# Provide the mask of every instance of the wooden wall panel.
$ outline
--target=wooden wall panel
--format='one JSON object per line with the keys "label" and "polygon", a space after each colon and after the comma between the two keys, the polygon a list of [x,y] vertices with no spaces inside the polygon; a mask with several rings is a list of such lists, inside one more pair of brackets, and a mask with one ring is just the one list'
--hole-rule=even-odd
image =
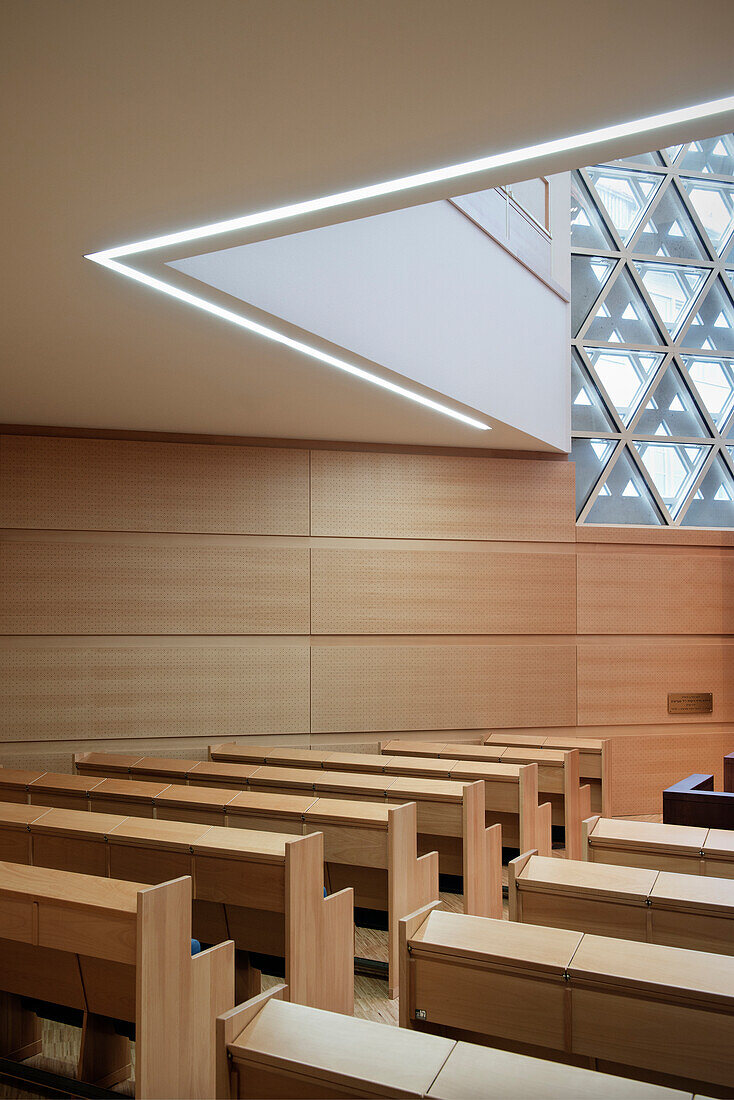
{"label": "wooden wall panel", "polygon": [[722,790],[723,770],[723,756],[734,749],[734,731],[688,735],[679,728],[665,733],[649,733],[642,727],[636,735],[613,737],[611,743],[611,762],[609,768],[611,779],[610,805],[614,816],[633,815],[643,813],[662,814],[662,793],[665,788],[692,774],[713,774],[716,789]]}
{"label": "wooden wall panel", "polygon": [[427,645],[317,646],[312,649],[312,732],[392,731],[575,724],[575,647],[571,645]]}
{"label": "wooden wall panel", "polygon": [[573,497],[574,471],[571,463],[530,460],[326,451],[312,452],[312,535],[387,538],[417,538],[531,541],[575,541],[575,523]]}
{"label": "wooden wall panel", "polygon": [[307,645],[211,645],[204,642],[196,645],[145,643],[118,645],[17,645],[0,649],[0,693],[4,701],[0,726],[0,741],[106,738],[210,736],[212,741],[248,734],[275,732],[300,733],[308,730],[309,692],[309,651]]}
{"label": "wooden wall panel", "polygon": [[0,438],[0,527],[36,529],[249,533],[295,535],[308,533],[308,454],[306,450],[89,439],[7,436]]}
{"label": "wooden wall panel", "polygon": [[313,550],[312,555],[312,633],[317,634],[575,634],[575,553],[495,552],[444,550]]}
{"label": "wooden wall panel", "polygon": [[627,725],[665,723],[673,726],[693,722],[704,725],[707,717],[700,715],[667,715],[667,696],[668,692],[714,692],[714,709],[709,721],[714,722],[734,722],[734,642],[678,642],[656,643],[642,640],[578,645],[578,725]]}
{"label": "wooden wall panel", "polygon": [[0,634],[309,634],[309,549],[190,544],[161,539],[144,544],[116,541],[60,541],[51,537],[41,540],[0,542]]}
{"label": "wooden wall panel", "polygon": [[578,556],[578,634],[724,634],[734,631],[734,551],[708,551],[688,554],[649,547],[626,553],[580,552]]}

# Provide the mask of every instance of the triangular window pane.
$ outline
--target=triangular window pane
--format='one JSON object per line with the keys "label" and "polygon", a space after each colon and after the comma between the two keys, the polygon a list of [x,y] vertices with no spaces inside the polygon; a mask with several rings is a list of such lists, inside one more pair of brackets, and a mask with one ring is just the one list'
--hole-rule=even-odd
{"label": "triangular window pane", "polygon": [[673,518],[677,516],[702,466],[710,447],[702,445],[694,446],[671,443],[645,442],[640,441],[633,443],[654,485]]}
{"label": "triangular window pane", "polygon": [[627,169],[598,166],[588,169],[589,176],[601,201],[624,242],[628,243],[635,231],[661,184],[663,177],[655,174]]}
{"label": "triangular window pane", "polygon": [[706,272],[701,269],[647,261],[635,261],[646,289],[653,301],[658,312],[672,336],[677,336],[706,277]]}
{"label": "triangular window pane", "polygon": [[663,194],[655,208],[654,217],[649,219],[638,235],[634,248],[634,252],[649,255],[658,255],[681,259],[708,259],[708,255],[675,187],[671,184]]}
{"label": "triangular window pane", "polygon": [[[608,316],[601,316],[597,312],[584,337],[594,343],[620,342],[627,344],[660,344],[661,338],[649,312],[626,267],[609,289],[604,300]],[[616,339],[611,335],[616,332]],[[572,287],[572,303],[574,291]]]}
{"label": "triangular window pane", "polygon": [[680,341],[685,347],[722,352],[726,354],[734,354],[734,306],[720,275],[712,285],[695,314],[691,324]]}
{"label": "triangular window pane", "polygon": [[571,297],[572,331],[575,336],[586,319],[591,308],[601,292],[615,265],[614,261],[600,257],[591,256],[573,255],[571,261],[572,288]]}
{"label": "triangular window pane", "polygon": [[671,361],[655,390],[655,409],[651,400],[647,403],[634,429],[636,433],[643,435],[667,435],[687,437],[708,437],[709,433],[677,365]]}
{"label": "triangular window pane", "polygon": [[680,144],[667,147],[666,151],[672,162],[676,163],[675,162],[680,155],[685,146]]}
{"label": "triangular window pane", "polygon": [[734,481],[721,455],[717,455],[689,506],[681,522],[682,526],[734,528]]}
{"label": "triangular window pane", "polygon": [[723,428],[734,406],[734,360],[721,357],[717,358],[710,357],[682,356],[684,366],[707,410],[719,430]]}
{"label": "triangular window pane", "polygon": [[572,450],[571,459],[575,463],[576,485],[576,509],[577,517],[583,508],[593,488],[597,483],[612,456],[617,441],[600,439],[574,438],[572,442]]}
{"label": "triangular window pane", "polygon": [[687,190],[691,202],[715,249],[722,254],[734,228],[734,183],[688,179],[683,178],[683,182]]}
{"label": "triangular window pane", "polygon": [[577,351],[574,348],[572,356],[571,385],[572,389],[572,431],[588,431],[605,433],[615,430],[615,426],[605,407],[603,402]]}
{"label": "triangular window pane", "polygon": [[617,525],[622,524],[647,525],[661,525],[662,518],[652,496],[638,468],[626,448],[614,465],[587,517],[586,523]]}
{"label": "triangular window pane", "polygon": [[679,167],[683,170],[698,172],[709,172],[720,175],[734,175],[734,139],[729,134],[709,139],[705,139],[692,144],[687,150],[681,160]]}
{"label": "triangular window pane", "polygon": [[607,249],[614,247],[612,240],[578,173],[573,172],[571,183],[571,245],[576,248]]}
{"label": "triangular window pane", "polygon": [[624,423],[628,425],[638,408],[663,357],[663,353],[640,352],[623,350],[586,347],[585,350],[589,357],[597,376]]}

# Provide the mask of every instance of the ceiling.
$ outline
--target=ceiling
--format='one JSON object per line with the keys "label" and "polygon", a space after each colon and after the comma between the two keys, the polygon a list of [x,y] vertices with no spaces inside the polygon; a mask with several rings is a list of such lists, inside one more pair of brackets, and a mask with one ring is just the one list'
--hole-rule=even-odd
{"label": "ceiling", "polygon": [[[731,94],[732,0],[633,0],[591,6],[587,0],[526,0],[521,6],[471,0],[109,0],[6,0],[0,7],[3,172],[0,183],[3,217],[4,270],[0,420],[6,423],[486,447],[487,435],[307,360],[85,262],[83,254],[153,235],[426,169]],[[533,441],[497,424],[490,446],[534,446]],[[722,120],[700,136],[733,129],[733,119]],[[618,142],[604,154],[635,150]]]}

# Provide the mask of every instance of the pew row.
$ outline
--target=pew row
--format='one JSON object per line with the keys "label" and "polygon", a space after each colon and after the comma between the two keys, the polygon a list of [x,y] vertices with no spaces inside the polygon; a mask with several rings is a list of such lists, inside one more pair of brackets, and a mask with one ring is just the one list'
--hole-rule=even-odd
{"label": "pew row", "polygon": [[257,1100],[288,1097],[310,1098],[377,1097],[429,1097],[435,1100],[547,1100],[551,1097],[579,1100],[601,1095],[606,1100],[692,1100],[690,1094],[570,1066],[368,1021],[342,1017],[288,1003],[285,986],[279,986],[223,1014],[217,1022],[217,1100]]}
{"label": "pew row", "polygon": [[508,869],[509,920],[551,927],[564,928],[607,936],[730,955],[734,954],[734,881],[654,870],[548,858],[525,852],[511,862]]}
{"label": "pew row", "polygon": [[402,921],[404,968],[400,1006],[401,1025],[510,1048],[519,1052],[568,1061],[582,1060],[593,1067],[708,1095],[734,1096],[734,957],[565,930],[449,913],[430,907]]}
{"label": "pew row", "polygon": [[667,824],[725,829],[734,829],[734,792],[726,790],[717,792],[714,788],[714,776],[710,774],[693,774],[663,790],[663,822]]}
{"label": "pew row", "polygon": [[[226,778],[226,767],[237,767],[240,771],[230,773],[241,782],[246,768],[252,769],[247,777],[248,784],[255,786],[268,781],[273,769],[287,770],[299,785],[312,783],[321,791],[346,789],[358,795],[360,786],[379,790],[389,783],[389,777],[397,777],[387,791],[389,799],[414,781],[413,792],[418,802],[421,791],[420,781],[433,780],[463,783],[482,781],[485,785],[486,826],[501,824],[504,845],[524,850],[527,837],[536,835],[542,844],[550,844],[550,823],[551,805],[538,805],[538,771],[526,772],[526,761],[519,765],[455,760],[414,760],[397,756],[391,759],[383,755],[342,752],[336,753],[326,750],[231,744],[210,746],[211,762],[201,764],[187,773],[189,782],[196,782],[208,774]],[[150,766],[143,760],[131,767],[131,775]],[[454,874],[447,866],[445,853],[441,871]],[[305,774],[299,782],[295,774],[300,768]]]}
{"label": "pew row", "polygon": [[[123,779],[107,779],[0,770],[0,800],[66,806],[120,815],[302,835],[318,832],[323,834],[325,869],[329,890],[353,887],[356,905],[388,912],[388,995],[397,997],[399,965],[398,919],[438,896],[438,862],[436,854],[417,855],[416,805],[408,802],[398,806],[255,791],[212,788]],[[483,829],[482,785],[466,786],[461,805],[462,831],[468,840],[464,847],[465,903],[473,913],[494,916],[502,912],[500,831]],[[68,785],[72,779],[76,787],[72,792]]]}
{"label": "pew row", "polygon": [[0,864],[0,911],[3,920],[0,944],[0,989],[2,1057],[19,1061],[41,1052],[41,1034],[38,1016],[61,1006],[66,1018],[81,1025],[82,1039],[77,1071],[78,1079],[107,1088],[131,1075],[129,1035],[133,1024],[136,1044],[135,1095],[142,1098],[211,1097],[216,1087],[216,1018],[234,1006],[234,946],[228,941],[191,957],[191,880],[187,876],[153,886],[4,862]]}
{"label": "pew row", "polygon": [[568,750],[519,748],[491,745],[469,745],[435,742],[417,742],[393,740],[381,745],[381,751],[393,767],[398,759],[411,759],[412,767],[431,766],[440,769],[442,760],[451,770],[455,761],[465,764],[521,767],[534,763],[538,765],[539,796],[550,801],[552,825],[563,825],[566,856],[571,859],[581,859],[582,823],[592,812],[601,810],[600,785],[593,786],[594,799],[592,801],[592,785],[580,783],[580,755],[577,749]]}
{"label": "pew row", "polygon": [[734,879],[734,831],[636,821],[632,820],[593,817],[584,822],[584,859],[593,862],[644,868],[690,874]]}
{"label": "pew row", "polygon": [[[247,797],[255,794],[318,798],[322,808],[330,801],[398,806],[410,801],[416,804],[419,853],[439,852],[439,866],[443,873],[464,876],[464,910],[482,915],[493,915],[501,904],[501,840],[505,839],[486,812],[486,783],[480,780],[453,781],[418,777],[401,777],[356,773],[332,773],[322,770],[175,760],[171,771],[191,789],[172,785],[155,798],[156,806],[165,803],[178,815],[185,802],[197,799],[203,785],[216,781],[221,789],[210,788],[207,796],[213,805],[219,800],[228,812],[247,805]],[[160,783],[166,782],[171,761],[142,758],[135,767],[120,769],[114,754],[94,753],[75,758],[76,767],[87,774],[74,777],[82,784],[90,783],[92,801],[100,790],[93,786],[106,771],[137,783],[160,773]],[[537,850],[551,852],[550,816],[537,809],[537,767],[522,768],[514,792],[518,795],[524,823],[523,836],[534,837]],[[240,792],[236,802],[227,795],[234,790]]]}
{"label": "pew row", "polygon": [[612,754],[612,738],[595,738],[570,736],[566,734],[513,734],[494,732],[484,739],[484,745],[504,746],[517,749],[526,748],[530,749],[561,750],[578,749],[580,756],[580,774],[582,782],[591,785],[592,810],[603,815],[611,816],[612,787],[611,782]]}
{"label": "pew row", "polygon": [[190,876],[193,882],[193,935],[206,943],[232,939],[238,951],[238,975],[244,992],[259,992],[259,973],[248,966],[246,952],[284,957],[291,996],[303,1003],[351,1014],[353,1010],[353,906],[351,889],[323,897],[323,837],[317,833],[302,837],[115,815],[8,803],[0,805],[0,858],[22,864],[135,882],[160,883],[173,877]]}

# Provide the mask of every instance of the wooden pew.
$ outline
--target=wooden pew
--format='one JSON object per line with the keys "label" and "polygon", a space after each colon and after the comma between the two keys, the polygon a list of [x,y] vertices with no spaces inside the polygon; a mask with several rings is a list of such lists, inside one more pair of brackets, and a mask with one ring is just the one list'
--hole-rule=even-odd
{"label": "wooden pew", "polygon": [[[359,773],[330,772],[324,769],[232,764],[188,761],[187,784],[198,791],[215,776],[221,788],[216,793],[211,789],[210,804],[233,818],[248,801],[229,797],[232,790],[251,795],[257,793],[291,797],[330,799],[367,804],[398,805],[413,801],[417,808],[418,847],[421,854],[438,851],[442,872],[465,877],[465,911],[493,916],[501,902],[501,853],[500,830],[486,823],[493,815],[485,815],[486,781],[468,777],[476,769],[469,767],[467,777],[453,781],[420,777]],[[504,805],[519,804],[523,838],[532,838],[532,846],[548,853],[551,849],[549,808],[537,807],[537,766],[518,768],[515,783],[502,782]],[[106,768],[109,754],[97,753],[75,757],[75,765],[92,784],[98,783]],[[197,797],[180,786],[170,786],[156,801],[156,806],[166,801],[179,818],[185,803]],[[153,775],[153,766],[148,759],[141,766],[147,776]],[[139,774],[134,764],[127,772],[136,782]],[[97,787],[91,792],[94,799],[107,788]],[[234,769],[231,781],[227,777],[227,768]]]}
{"label": "wooden pew", "polygon": [[511,862],[508,869],[509,920],[539,925],[571,929],[603,935],[729,955],[734,954],[734,881],[632,867],[553,859],[525,852]]}
{"label": "wooden pew", "polygon": [[714,776],[710,774],[693,774],[663,790],[663,822],[667,824],[698,826],[722,829],[734,829],[734,791],[714,791]]}
{"label": "wooden pew", "polygon": [[597,1096],[609,1100],[692,1100],[689,1094],[557,1063],[552,1063],[508,1052],[353,1018],[336,1018],[325,1012],[294,1005],[282,999],[286,988],[280,986],[222,1015],[217,1022],[218,1083],[217,1096],[222,1100],[252,1100],[271,1097],[429,1097],[435,1100],[546,1100],[550,1097],[579,1100]]}
{"label": "wooden pew", "polygon": [[[318,779],[316,772],[340,773],[351,791],[358,795],[355,775],[362,776],[361,784],[379,791],[381,784],[369,776],[397,776],[404,780],[434,779],[465,783],[483,781],[485,785],[486,825],[501,824],[504,845],[523,849],[527,837],[534,833],[542,846],[550,845],[549,815],[553,812],[550,805],[538,805],[537,773],[525,772],[526,761],[516,764],[456,759],[415,759],[398,756],[391,758],[381,754],[366,754],[310,749],[232,744],[210,746],[211,762],[220,769],[215,775],[224,776],[223,765],[239,765],[241,779],[246,768],[253,769],[247,775],[247,783],[255,786],[264,775],[263,768],[304,769],[313,777],[312,782],[324,785],[326,778]],[[210,765],[203,764],[189,774],[189,781],[196,781],[195,775],[208,775]],[[580,845],[580,821],[588,814],[578,815]],[[137,765],[130,770],[135,774]],[[91,768],[86,774],[94,774]]]}
{"label": "wooden pew", "polygon": [[[353,906],[351,889],[323,897],[323,840],[320,832],[301,837],[267,832],[244,831],[193,824],[9,803],[0,805],[0,852],[20,863],[138,882],[159,883],[180,875],[193,878],[193,925],[195,938],[209,943],[231,938],[239,950],[284,957],[291,992],[299,1001],[339,1012],[353,1012]],[[245,968],[239,974],[248,993],[260,977]]]}
{"label": "wooden pew", "polygon": [[[323,833],[325,870],[331,892],[350,886],[355,889],[355,904],[388,912],[388,995],[397,997],[399,965],[398,921],[404,915],[438,897],[438,862],[435,854],[417,855],[416,805],[408,803],[398,806],[348,802],[307,796],[207,788],[123,779],[101,779],[97,774],[88,793],[78,792],[76,808],[127,816],[144,817],[284,833],[301,836],[316,832]],[[466,903],[485,916],[502,913],[500,852],[497,830],[481,831],[482,813],[479,788],[468,789],[461,807],[466,819]],[[7,795],[28,801],[35,773],[16,774],[0,768],[0,800]],[[162,800],[164,792],[173,796]]]}
{"label": "wooden pew", "polygon": [[574,931],[453,914],[433,909],[413,915],[403,922],[405,973],[401,983],[408,996],[401,997],[401,1024],[459,1038],[476,1037],[485,1042],[556,1059],[592,1059],[597,1067],[689,1090],[731,1097],[734,1093],[734,957],[605,937]]}
{"label": "wooden pew", "polygon": [[734,878],[734,831],[636,821],[632,820],[591,817],[584,825],[584,859],[593,862],[641,867],[687,874],[709,875],[715,877]]}
{"label": "wooden pew", "polygon": [[580,754],[580,775],[583,783],[590,785],[591,793],[592,811],[611,816],[611,792],[612,740],[608,738],[575,737],[563,734],[509,734],[499,731],[491,734],[484,740],[484,744],[520,748],[537,748],[557,750],[578,749]]}
{"label": "wooden pew", "polygon": [[215,1019],[234,1005],[234,945],[229,941],[191,957],[191,879],[186,877],[152,886],[5,862],[0,863],[0,913],[3,919],[0,946],[0,1004],[2,1008],[2,1057],[20,1061],[40,1051],[40,1021],[26,1000],[61,1006],[72,1011],[83,1029],[77,1073],[80,1079],[106,1087],[127,1079],[131,1074],[129,1040],[112,1021],[135,1025],[136,1054],[135,1095],[139,1097],[210,1097],[215,1093]]}
{"label": "wooden pew", "polygon": [[580,859],[582,846],[582,823],[593,811],[601,808],[600,786],[594,787],[596,805],[592,804],[592,786],[580,784],[580,758],[578,750],[516,748],[496,745],[470,745],[436,742],[417,742],[394,740],[381,744],[381,751],[394,768],[396,760],[403,758],[417,763],[438,765],[443,759],[447,764],[457,761],[467,764],[489,764],[522,766],[534,763],[538,765],[539,797],[547,798],[551,803],[552,824],[564,826],[566,857],[572,859]]}

